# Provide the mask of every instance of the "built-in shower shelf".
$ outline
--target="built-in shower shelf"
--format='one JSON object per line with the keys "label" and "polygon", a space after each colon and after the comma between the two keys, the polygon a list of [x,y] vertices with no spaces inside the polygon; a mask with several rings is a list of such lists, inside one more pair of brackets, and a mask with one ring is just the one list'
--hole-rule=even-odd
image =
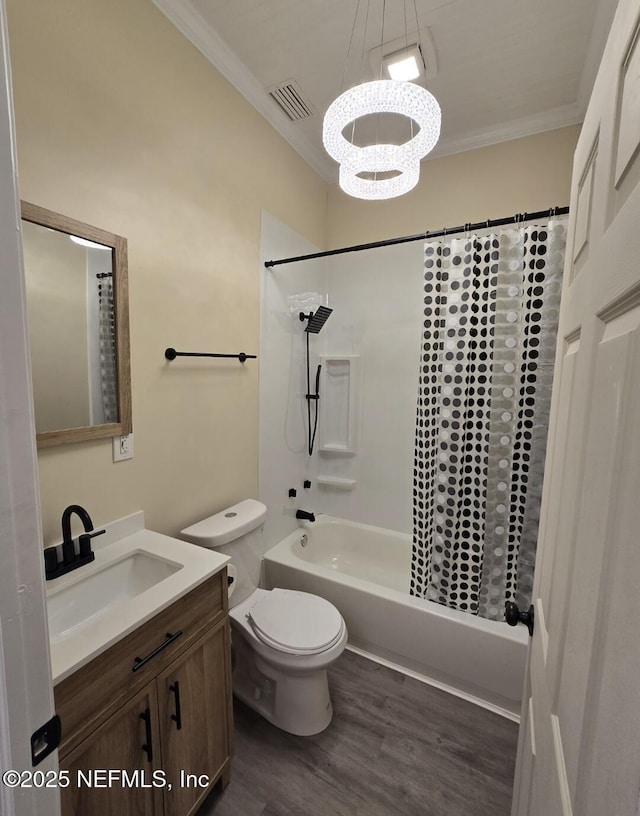
{"label": "built-in shower shelf", "polygon": [[344,446],[336,445],[324,445],[318,450],[322,454],[336,455],[349,456],[355,456],[355,451],[351,449]]}
{"label": "built-in shower shelf", "polygon": [[357,483],[355,479],[325,475],[319,475],[315,478],[318,484],[342,490],[353,490],[356,486]]}
{"label": "built-in shower shelf", "polygon": [[358,355],[321,355],[322,377],[320,420],[320,442],[319,449],[321,453],[344,455],[356,455],[356,429],[357,403],[356,375]]}

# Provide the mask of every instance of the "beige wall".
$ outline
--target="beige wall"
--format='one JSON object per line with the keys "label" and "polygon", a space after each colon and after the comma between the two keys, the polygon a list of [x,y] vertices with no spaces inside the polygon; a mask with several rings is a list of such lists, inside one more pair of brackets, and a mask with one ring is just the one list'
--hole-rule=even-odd
{"label": "beige wall", "polygon": [[170,534],[205,514],[257,492],[257,361],[164,361],[164,347],[219,352],[258,352],[260,208],[265,208],[320,247],[326,238],[326,185],[148,0],[7,0],[17,133],[20,194],[24,199],[127,237],[129,252],[133,408],[135,459],[113,465],[111,442],[82,443],[39,452],[41,499],[45,544],[59,540],[61,511],[71,502],[85,505],[96,525],[142,508],[150,527]]}
{"label": "beige wall", "polygon": [[569,204],[573,154],[580,130],[580,126],[573,126],[446,157],[422,162],[420,182],[414,190],[400,198],[387,201],[362,202],[343,193],[337,185],[332,185],[329,192],[327,246],[334,247],[361,243],[511,215],[520,212],[530,212]]}
{"label": "beige wall", "polygon": [[22,221],[23,250],[36,429],[41,432],[84,426],[90,424],[87,325],[87,262],[85,249],[71,241],[68,236],[35,224]]}
{"label": "beige wall", "polygon": [[257,492],[258,361],[164,361],[163,348],[258,353],[260,209],[264,208],[317,246],[339,246],[568,203],[572,155],[579,128],[569,128],[423,163],[421,185],[408,196],[388,202],[359,202],[328,186],[175,29],[148,0],[60,0],[7,0],[16,113],[21,197],[126,237],[129,243],[133,407],[135,458],[113,465],[111,442],[84,443],[39,452],[40,482],[45,544],[59,540],[61,511],[70,503],[84,504],[97,524],[143,508],[149,527],[172,534],[199,517]]}

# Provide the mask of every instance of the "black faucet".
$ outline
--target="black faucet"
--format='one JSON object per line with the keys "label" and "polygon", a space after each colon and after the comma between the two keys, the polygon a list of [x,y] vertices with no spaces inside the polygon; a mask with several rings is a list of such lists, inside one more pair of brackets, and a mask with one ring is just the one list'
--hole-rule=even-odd
{"label": "black faucet", "polygon": [[315,517],[314,513],[298,509],[296,512],[296,519],[302,520],[306,520],[311,522],[315,522]]}
{"label": "black faucet", "polygon": [[[95,532],[92,521],[87,511],[79,505],[70,505],[64,511],[62,517],[62,561],[58,561],[58,554],[56,546],[45,549],[44,553],[45,565],[45,575],[47,581],[69,572],[94,560],[95,555],[91,549],[91,538],[107,532],[103,529]],[[71,532],[71,517],[75,513],[82,522],[85,532],[78,537],[79,552],[76,556],[74,541]]]}
{"label": "black faucet", "polygon": [[76,557],[75,552],[75,547],[71,532],[71,516],[74,514],[78,515],[83,524],[85,533],[89,533],[94,529],[92,521],[87,511],[82,507],[78,505],[70,505],[63,511],[62,520],[62,528],[63,540],[62,544],[63,558],[63,562],[67,565],[75,561]]}

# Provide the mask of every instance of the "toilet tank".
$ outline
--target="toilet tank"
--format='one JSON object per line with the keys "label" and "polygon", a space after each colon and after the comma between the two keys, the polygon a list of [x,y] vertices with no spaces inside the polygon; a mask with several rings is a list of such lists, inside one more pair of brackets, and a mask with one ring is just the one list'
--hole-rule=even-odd
{"label": "toilet tank", "polygon": [[257,500],[247,499],[202,520],[182,530],[181,536],[192,543],[205,547],[217,549],[230,557],[237,574],[233,593],[230,597],[230,607],[235,606],[244,600],[259,586],[263,548],[262,534],[264,522],[266,518],[266,506]]}

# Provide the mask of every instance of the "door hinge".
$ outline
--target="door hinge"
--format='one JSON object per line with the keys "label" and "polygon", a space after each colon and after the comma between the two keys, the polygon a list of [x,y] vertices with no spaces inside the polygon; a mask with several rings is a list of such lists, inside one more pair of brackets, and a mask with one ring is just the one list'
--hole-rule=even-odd
{"label": "door hinge", "polygon": [[52,718],[32,734],[30,742],[31,744],[31,750],[32,766],[36,766],[60,746],[61,736],[61,721],[59,715],[55,714]]}

